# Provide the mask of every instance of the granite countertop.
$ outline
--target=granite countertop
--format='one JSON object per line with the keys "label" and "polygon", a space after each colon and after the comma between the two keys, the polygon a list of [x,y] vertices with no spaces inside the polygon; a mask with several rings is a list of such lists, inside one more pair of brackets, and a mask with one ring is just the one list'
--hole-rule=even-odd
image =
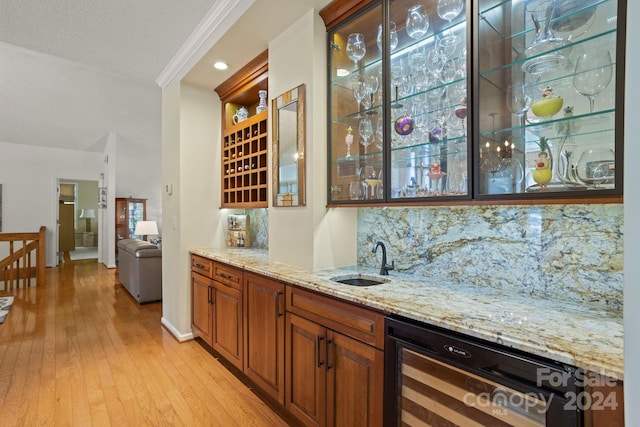
{"label": "granite countertop", "polygon": [[[623,325],[621,313],[590,306],[556,301],[487,287],[455,285],[447,282],[446,277],[427,277],[390,272],[390,276],[379,276],[377,270],[353,267],[314,271],[282,263],[269,261],[267,250],[196,248],[192,253],[225,263],[291,284],[357,303],[392,314],[396,314],[503,345],[622,380],[624,371],[623,356]],[[357,287],[333,282],[331,277],[358,274],[388,279],[386,283],[369,287]]]}

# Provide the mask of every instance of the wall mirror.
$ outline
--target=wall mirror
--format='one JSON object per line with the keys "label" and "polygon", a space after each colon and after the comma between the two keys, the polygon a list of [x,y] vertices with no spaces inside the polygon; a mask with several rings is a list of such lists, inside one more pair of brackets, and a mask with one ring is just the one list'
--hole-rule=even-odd
{"label": "wall mirror", "polygon": [[282,94],[272,100],[272,147],[273,205],[278,207],[291,206],[305,206],[305,86],[301,85]]}

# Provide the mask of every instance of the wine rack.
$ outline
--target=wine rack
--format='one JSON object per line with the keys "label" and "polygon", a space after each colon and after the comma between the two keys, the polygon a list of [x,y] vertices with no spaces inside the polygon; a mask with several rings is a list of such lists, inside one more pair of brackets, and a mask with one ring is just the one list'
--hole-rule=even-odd
{"label": "wine rack", "polygon": [[268,112],[264,111],[226,129],[223,135],[222,160],[222,208],[250,208],[267,207],[268,203],[268,139],[267,130]]}

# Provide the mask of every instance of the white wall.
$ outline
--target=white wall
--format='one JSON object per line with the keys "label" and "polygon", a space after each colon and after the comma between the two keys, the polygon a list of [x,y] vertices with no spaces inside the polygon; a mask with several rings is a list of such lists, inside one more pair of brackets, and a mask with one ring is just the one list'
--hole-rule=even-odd
{"label": "white wall", "polygon": [[640,16],[640,2],[630,0],[627,4],[627,36],[626,61],[625,126],[624,213],[624,342],[625,376],[624,380],[626,425],[635,426],[640,418],[640,367],[638,363],[640,359],[640,314],[637,305],[640,301],[640,266],[638,254],[640,250],[640,191],[640,170],[637,166],[637,159],[640,159],[640,145],[638,141],[640,130],[638,99],[640,99],[640,82],[637,78],[640,74],[640,55],[634,41],[640,40],[640,28],[633,18]]}
{"label": "white wall", "polygon": [[163,219],[165,226],[163,237],[163,314],[162,321],[179,340],[191,338],[190,315],[190,272],[189,248],[200,247],[224,246],[223,224],[221,220],[219,179],[220,175],[220,101],[215,93],[174,82],[163,91],[163,120],[162,183],[173,187],[173,194],[163,194]]}
{"label": "white wall", "polygon": [[53,233],[56,229],[57,203],[57,180],[61,178],[98,181],[102,166],[102,153],[48,148],[0,142],[0,181],[3,185],[3,232],[26,232],[37,231],[42,224],[47,227],[47,252],[46,263],[48,267],[54,265],[57,248]]}
{"label": "white wall", "polygon": [[163,281],[162,294],[163,300],[163,313],[162,322],[180,339],[187,337],[191,332],[183,326],[188,317],[183,312],[183,304],[179,294],[180,286],[184,286],[189,281],[185,276],[185,269],[188,269],[187,262],[181,253],[179,224],[180,204],[179,197],[181,193],[180,182],[180,81],[174,81],[163,90],[162,103],[162,181],[164,186],[171,185],[173,189],[171,194],[163,193],[163,207],[162,216],[164,225],[162,267]]}
{"label": "white wall", "polygon": [[[269,207],[269,259],[313,269],[317,269],[356,264],[356,209],[330,210],[326,209],[326,32],[323,22],[315,10],[310,10],[307,14],[278,36],[269,45],[269,98],[272,99],[301,84],[306,85],[306,148],[307,204],[303,207]],[[291,233],[290,229],[295,229],[297,233]]]}
{"label": "white wall", "polygon": [[105,136],[105,147],[103,155],[102,172],[103,176],[102,185],[107,188],[107,208],[100,209],[99,216],[100,214],[101,231],[102,237],[99,242],[99,261],[103,262],[108,268],[116,268],[115,251],[116,240],[115,237],[115,213],[116,181],[116,175],[115,171],[117,163],[117,153],[116,151],[117,137],[116,133],[110,132]]}
{"label": "white wall", "polygon": [[146,208],[146,219],[157,221],[160,234],[162,234],[162,182],[161,143],[159,139],[156,146],[150,147],[137,141],[127,140],[117,134],[116,180],[115,197],[128,197],[147,199]]}

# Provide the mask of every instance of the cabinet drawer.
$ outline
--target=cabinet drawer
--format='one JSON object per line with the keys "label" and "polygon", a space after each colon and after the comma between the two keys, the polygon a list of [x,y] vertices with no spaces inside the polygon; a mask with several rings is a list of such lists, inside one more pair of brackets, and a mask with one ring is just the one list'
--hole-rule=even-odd
{"label": "cabinet drawer", "polygon": [[381,349],[384,349],[384,314],[375,311],[364,307],[325,296],[291,286],[287,286],[286,293],[286,310],[292,312],[341,333]]}
{"label": "cabinet drawer", "polygon": [[224,264],[213,262],[213,279],[219,282],[239,290],[242,290],[243,270]]}
{"label": "cabinet drawer", "polygon": [[210,278],[212,278],[213,266],[213,261],[209,259],[195,255],[191,255],[191,270]]}

